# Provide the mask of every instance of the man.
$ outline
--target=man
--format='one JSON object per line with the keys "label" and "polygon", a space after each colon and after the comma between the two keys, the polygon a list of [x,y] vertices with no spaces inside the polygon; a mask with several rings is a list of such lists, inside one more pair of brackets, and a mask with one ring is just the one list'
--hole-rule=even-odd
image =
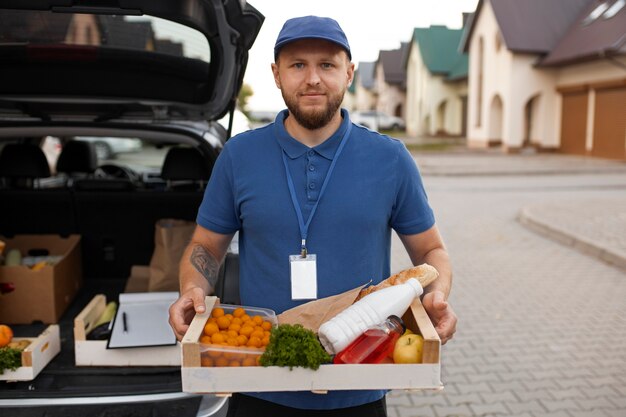
{"label": "man", "polygon": [[[287,20],[275,44],[275,63],[271,65],[276,85],[280,89],[288,110],[281,112],[273,124],[239,135],[228,142],[217,161],[197,218],[198,225],[181,263],[181,298],[170,308],[170,321],[178,337],[182,338],[194,313],[204,312],[204,296],[213,291],[219,267],[233,234],[240,231],[240,294],[243,305],[271,308],[278,313],[313,299],[334,295],[359,286],[371,279],[378,282],[390,275],[390,249],[391,227],[398,232],[414,264],[428,262],[440,272],[440,278],[427,288],[423,302],[444,343],[453,336],[456,325],[456,316],[446,300],[450,290],[451,274],[448,257],[428,203],[416,165],[403,143],[351,123],[347,111],[340,109],[344,94],[353,79],[354,72],[348,40],[337,22],[328,18],[308,16]],[[235,394],[231,399],[228,416],[288,416],[297,415],[386,416],[384,391],[336,391],[323,395],[307,392]]]}

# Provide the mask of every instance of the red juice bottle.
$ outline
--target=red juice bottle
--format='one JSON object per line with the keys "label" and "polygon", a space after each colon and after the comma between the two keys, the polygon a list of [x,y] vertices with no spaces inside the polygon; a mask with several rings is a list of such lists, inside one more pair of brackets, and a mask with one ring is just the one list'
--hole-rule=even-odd
{"label": "red juice bottle", "polygon": [[336,355],[333,361],[336,364],[374,364],[382,362],[393,350],[397,339],[405,332],[405,325],[399,317],[392,315],[387,318],[384,322],[374,327],[367,330],[356,339],[343,350]]}

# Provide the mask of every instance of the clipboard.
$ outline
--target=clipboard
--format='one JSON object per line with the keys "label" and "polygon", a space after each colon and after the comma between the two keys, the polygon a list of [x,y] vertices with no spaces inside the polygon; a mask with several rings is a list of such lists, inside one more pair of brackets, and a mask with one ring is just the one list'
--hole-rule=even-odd
{"label": "clipboard", "polygon": [[119,295],[119,305],[113,322],[111,334],[107,343],[106,349],[176,345],[177,341],[175,335],[169,324],[169,306],[180,297],[178,292],[147,292],[143,293],[123,293]]}

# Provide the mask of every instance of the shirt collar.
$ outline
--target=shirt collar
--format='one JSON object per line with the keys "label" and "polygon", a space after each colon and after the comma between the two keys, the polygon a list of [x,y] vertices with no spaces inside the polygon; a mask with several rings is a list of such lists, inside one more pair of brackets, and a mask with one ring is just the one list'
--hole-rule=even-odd
{"label": "shirt collar", "polygon": [[345,109],[341,109],[342,123],[335,133],[321,144],[311,148],[298,141],[287,132],[284,126],[284,121],[288,114],[288,110],[284,110],[279,112],[274,123],[274,127],[278,143],[285,152],[291,159],[295,159],[301,156],[309,150],[312,149],[317,153],[327,159],[332,160],[344,134],[350,122],[348,113]]}

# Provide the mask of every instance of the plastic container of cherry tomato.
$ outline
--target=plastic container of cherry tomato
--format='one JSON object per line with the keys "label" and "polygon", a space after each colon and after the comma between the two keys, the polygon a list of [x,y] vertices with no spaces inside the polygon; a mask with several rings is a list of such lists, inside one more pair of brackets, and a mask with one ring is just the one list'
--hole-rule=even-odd
{"label": "plastic container of cherry tomato", "polygon": [[277,326],[277,318],[273,310],[263,308],[223,304],[214,307],[205,323],[204,328],[199,338],[200,361],[202,367],[225,367],[258,366],[260,356],[265,352],[265,347],[269,342],[271,328]]}

